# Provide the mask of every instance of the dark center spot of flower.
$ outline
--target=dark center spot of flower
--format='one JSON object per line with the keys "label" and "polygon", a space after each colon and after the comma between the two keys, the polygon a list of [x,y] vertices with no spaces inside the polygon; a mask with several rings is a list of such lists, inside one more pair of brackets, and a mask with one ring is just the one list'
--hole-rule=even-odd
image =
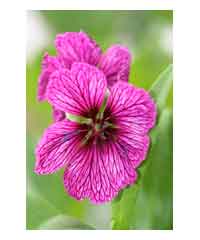
{"label": "dark center spot of flower", "polygon": [[116,126],[112,124],[109,120],[99,119],[94,118],[91,124],[89,126],[88,124],[88,129],[86,134],[84,138],[84,144],[101,144],[106,142],[114,138],[116,131]]}
{"label": "dark center spot of flower", "polygon": [[95,120],[99,110],[97,107],[93,107],[95,108],[91,108],[88,112],[82,113],[82,116],[86,118],[90,118],[93,119],[94,122]]}

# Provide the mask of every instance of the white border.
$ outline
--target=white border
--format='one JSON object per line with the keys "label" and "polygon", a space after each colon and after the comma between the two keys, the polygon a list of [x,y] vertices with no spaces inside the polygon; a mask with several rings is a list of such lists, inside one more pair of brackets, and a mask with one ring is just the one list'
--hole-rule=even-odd
{"label": "white border", "polygon": [[[173,239],[186,239],[193,236],[198,240],[199,232],[199,207],[200,203],[199,190],[199,173],[200,169],[199,150],[199,143],[200,109],[199,104],[200,88],[199,71],[200,67],[199,54],[200,36],[198,22],[200,22],[198,7],[190,2],[180,1],[180,5],[173,3],[177,0],[141,0],[137,1],[131,0],[100,0],[102,1],[90,0],[69,1],[49,0],[37,0],[33,1],[8,1],[1,7],[2,11],[0,24],[1,24],[0,64],[1,68],[1,102],[1,122],[0,126],[1,140],[1,199],[1,236],[7,239],[49,240],[54,239],[117,239],[158,240]],[[25,231],[25,224],[25,122],[25,40],[26,36],[25,29],[26,24],[25,17],[25,9],[89,9],[136,10],[140,9],[144,10],[175,9],[174,30],[174,65],[175,69],[174,74],[174,147],[174,231],[61,231]]]}
{"label": "white border", "polygon": [[64,9],[71,10],[69,9],[78,10],[88,10],[86,9],[94,10],[98,9],[99,10],[132,10],[130,9],[137,10],[142,10],[149,9],[147,10],[153,9],[151,10],[165,9],[169,9],[173,8],[174,4],[174,0],[137,0],[103,0],[99,1],[91,0],[72,0],[74,1],[60,0],[55,1],[49,0],[41,0],[43,1],[37,0],[30,0],[26,2],[26,8],[30,9],[41,10],[39,9],[57,10],[61,9],[66,10]]}
{"label": "white border", "polygon": [[48,10],[61,10],[59,9],[68,10],[144,10],[148,9],[149,10],[153,10],[172,9],[174,5],[175,0],[103,0],[99,1],[95,0],[72,0],[74,1],[66,0],[58,0],[54,1],[50,0],[44,0],[40,1],[34,0],[28,0],[26,6],[27,9],[36,10],[41,10],[39,9]]}

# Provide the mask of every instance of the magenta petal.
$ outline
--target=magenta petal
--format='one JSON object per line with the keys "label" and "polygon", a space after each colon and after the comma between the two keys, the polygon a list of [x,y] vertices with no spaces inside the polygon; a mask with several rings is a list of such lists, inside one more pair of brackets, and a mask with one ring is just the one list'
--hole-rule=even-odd
{"label": "magenta petal", "polygon": [[149,138],[147,135],[148,131],[154,126],[156,118],[156,108],[155,104],[149,94],[145,90],[133,87],[133,86],[127,83],[119,82],[113,87],[111,89],[106,109],[107,116],[111,118],[112,123],[117,126],[117,131],[116,144],[120,147],[123,154],[127,156],[133,164],[134,168],[138,167],[141,163],[146,157],[148,151],[149,143]]}
{"label": "magenta petal", "polygon": [[36,148],[36,159],[35,172],[38,174],[50,174],[65,166],[68,162],[67,157],[72,151],[72,146],[73,148],[80,142],[79,129],[79,125],[73,122],[68,121],[64,119],[63,121],[57,122],[50,126],[44,133]]}
{"label": "magenta petal", "polygon": [[66,70],[57,71],[52,74],[50,82],[47,89],[47,97],[49,102],[56,108],[67,113],[84,116],[90,113],[90,111],[98,109],[101,105],[103,101],[106,88],[106,79],[103,73],[95,67],[85,63],[75,63],[72,67],[71,71]]}
{"label": "magenta petal", "polygon": [[130,69],[131,59],[131,55],[128,49],[122,46],[118,45],[113,45],[113,46],[109,48],[105,54],[102,57],[99,64],[99,68],[104,72],[107,78],[108,86],[110,87],[114,85],[117,81],[123,81],[128,82]]}
{"label": "magenta petal", "polygon": [[61,56],[64,60],[67,68],[71,68],[71,65],[75,62],[83,62],[88,63],[92,65],[96,65],[98,62],[101,55],[101,50],[99,46],[95,43],[95,41],[90,38],[86,33],[82,32],[67,32],[63,34],[58,34],[55,41],[56,48],[58,52],[59,56]]}
{"label": "magenta petal", "polygon": [[42,69],[41,73],[39,77],[38,84],[38,100],[41,101],[45,100],[46,96],[46,90],[49,80],[50,75],[56,70],[60,68],[62,66],[57,57],[53,57],[48,55],[48,53],[45,53],[45,54],[42,61]]}
{"label": "magenta petal", "polygon": [[54,107],[52,107],[53,115],[52,113],[54,122],[61,121],[65,119],[66,118],[65,113],[65,112],[59,110]]}
{"label": "magenta petal", "polygon": [[118,136],[116,143],[120,150],[122,155],[130,160],[133,165],[134,168],[137,168],[141,163],[146,158],[149,146],[150,140],[150,138],[146,135],[140,135],[136,130],[135,132],[134,125],[131,129],[130,127],[126,129],[125,127],[119,131]]}
{"label": "magenta petal", "polygon": [[143,89],[137,88],[127,83],[123,82],[119,82],[114,85],[111,89],[109,98],[107,104],[107,111],[112,113],[112,116],[117,123],[117,124],[122,125],[126,127],[134,127],[136,131],[142,134],[146,134],[154,126],[156,118],[156,106],[153,100],[147,91]]}
{"label": "magenta petal", "polygon": [[74,160],[70,162],[64,174],[64,183],[66,190],[70,195],[78,200],[81,200],[87,198],[92,202],[96,204],[99,203],[104,203],[113,199],[117,195],[120,190],[126,186],[135,182],[137,177],[137,174],[128,158],[122,156],[120,150],[117,145],[111,142],[107,144],[101,145],[86,146],[81,149],[75,154],[71,156]]}

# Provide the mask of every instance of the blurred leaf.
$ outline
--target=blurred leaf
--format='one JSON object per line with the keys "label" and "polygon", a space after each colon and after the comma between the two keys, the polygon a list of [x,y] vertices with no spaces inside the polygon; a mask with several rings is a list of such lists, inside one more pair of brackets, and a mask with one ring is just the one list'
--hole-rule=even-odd
{"label": "blurred leaf", "polygon": [[152,146],[147,158],[139,170],[139,177],[137,183],[123,191],[123,195],[120,201],[112,203],[113,216],[112,219],[112,229],[172,229],[172,220],[172,112],[166,109],[161,115],[160,122],[152,132],[151,134],[152,142]]}
{"label": "blurred leaf", "polygon": [[34,229],[95,229],[90,226],[85,224],[84,224],[78,220],[72,217],[66,216],[68,215],[63,215],[61,210],[55,208],[49,201],[42,198],[33,188],[29,186],[29,188],[27,191],[27,209],[26,213],[27,217],[27,229],[31,230]]}
{"label": "blurred leaf", "polygon": [[151,95],[154,99],[156,103],[159,114],[166,105],[167,100],[170,90],[172,86],[172,65],[169,65],[166,70],[161,73],[158,78],[153,84],[149,91]]}
{"label": "blurred leaf", "polygon": [[157,130],[152,132],[151,136],[152,138],[152,147],[148,156],[146,164],[143,171],[145,171],[142,178],[141,185],[139,189],[138,195],[135,206],[134,216],[131,223],[131,228],[136,229],[172,229],[173,214],[173,210],[172,206],[173,202],[173,158],[173,131],[172,114],[171,110],[166,109],[162,112],[158,126]]}
{"label": "blurred leaf", "polygon": [[27,190],[27,201],[26,208],[27,206],[26,213],[27,218],[26,216],[27,221],[26,225],[27,229],[37,229],[40,222],[46,221],[51,217],[56,215],[60,213],[60,211],[58,210],[46,200],[44,199],[40,196],[34,191],[30,192],[31,191]]}
{"label": "blurred leaf", "polygon": [[81,223],[83,222],[78,221],[75,219],[74,218],[63,215],[58,215],[56,216],[51,218],[47,221],[46,221],[39,226],[39,229],[44,230],[67,230],[65,229],[74,230],[95,230],[95,229],[88,225]]}
{"label": "blurred leaf", "polygon": [[[150,89],[151,94],[158,105],[158,109],[161,113],[157,121],[157,124],[151,132],[151,147],[147,158],[139,169],[138,168],[139,175],[137,183],[123,191],[123,195],[121,194],[120,198],[112,202],[112,229],[125,229],[140,228],[142,229],[154,227],[160,229],[166,229],[171,228],[172,220],[172,115],[171,110],[162,110],[166,105],[170,91],[172,82],[172,68],[170,65],[158,78]],[[160,218],[160,223],[156,225],[156,219]],[[150,216],[151,217],[151,221],[146,218]],[[146,212],[144,214],[144,208]]]}
{"label": "blurred leaf", "polygon": [[130,80],[131,83],[139,87],[141,87],[147,90],[149,89],[159,74],[165,70],[168,65],[172,62],[172,60],[169,56],[161,55],[160,51],[156,51],[154,50],[158,48],[157,44],[153,43],[155,44],[148,46],[147,44],[148,48],[144,49],[133,57],[133,63],[131,67]]}

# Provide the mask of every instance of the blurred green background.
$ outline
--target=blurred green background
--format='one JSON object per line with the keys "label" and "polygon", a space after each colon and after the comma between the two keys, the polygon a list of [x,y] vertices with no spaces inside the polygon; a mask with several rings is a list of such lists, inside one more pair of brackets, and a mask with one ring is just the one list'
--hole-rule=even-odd
{"label": "blurred green background", "polygon": [[[48,103],[38,103],[36,98],[37,88],[37,80],[40,72],[42,55],[46,51],[55,55],[54,40],[56,34],[62,32],[83,30],[95,39],[102,48],[104,50],[114,43],[118,43],[126,45],[131,50],[133,58],[130,77],[130,82],[135,85],[144,88],[148,90],[158,76],[172,61],[172,33],[173,11],[27,11],[27,82],[26,86],[27,114],[27,229],[112,229],[116,229],[120,227],[113,227],[112,216],[112,208],[110,203],[97,206],[90,204],[87,200],[79,202],[66,195],[62,181],[62,170],[55,174],[47,176],[36,176],[33,172],[34,163],[35,159],[34,154],[34,149],[45,128],[52,123],[51,112],[51,108]],[[126,205],[127,210],[121,210],[126,218],[126,211],[129,211],[129,226],[121,224],[122,229],[172,229],[172,151],[172,114],[165,114],[166,126],[162,132],[163,137],[159,142],[161,147],[157,147],[160,151],[156,158],[149,166],[136,201],[126,200],[126,191],[129,191],[129,196],[134,188],[133,186],[126,190],[120,203]],[[170,89],[165,106],[172,113],[172,89]],[[128,210],[136,209],[132,212]]]}

